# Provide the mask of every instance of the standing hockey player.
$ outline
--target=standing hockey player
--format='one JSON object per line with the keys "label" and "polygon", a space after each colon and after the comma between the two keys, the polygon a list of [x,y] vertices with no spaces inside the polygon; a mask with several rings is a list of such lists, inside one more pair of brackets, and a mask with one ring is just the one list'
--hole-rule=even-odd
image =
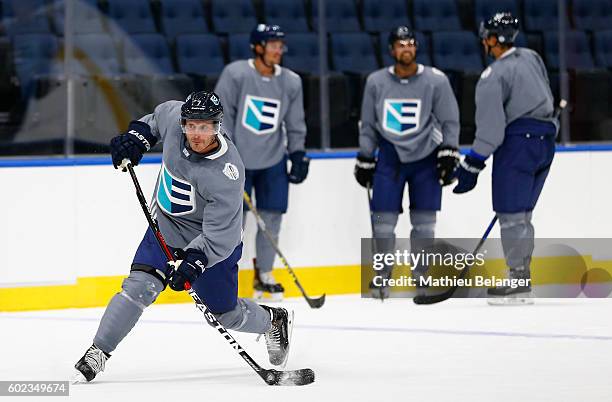
{"label": "standing hockey player", "polygon": [[[368,77],[365,87],[362,106],[359,142],[360,148],[354,175],[361,186],[374,188],[371,205],[374,235],[378,252],[390,252],[395,246],[395,230],[399,213],[403,212],[402,203],[404,189],[407,182],[410,202],[411,238],[411,249],[420,250],[419,239],[433,239],[437,212],[441,207],[442,187],[452,183],[454,171],[458,162],[459,116],[457,103],[448,80],[443,72],[416,62],[417,41],[412,31],[406,26],[399,26],[390,33],[388,43],[391,54],[395,61],[395,65],[374,72]],[[388,288],[375,286],[373,282],[370,286],[373,297],[383,298],[388,296]],[[379,275],[390,278],[392,267],[386,267]],[[416,267],[415,277],[422,275],[423,267]],[[378,159],[374,157],[378,148]]]}
{"label": "standing hockey player", "polygon": [[[149,150],[159,141],[163,141],[163,160],[152,203],[152,212],[164,237],[177,257],[176,263],[168,263],[151,229],[147,230],[135,254],[129,276],[123,281],[122,290],[112,298],[101,320],[92,345],[75,365],[81,381],[91,381],[104,369],[106,360],[139,319],[144,309],[153,303],[167,284],[174,291],[183,291],[187,280],[222,325],[236,331],[265,334],[271,364],[279,365],[286,361],[293,314],[282,308],[271,308],[237,297],[238,283],[238,262],[241,256],[242,204],[244,177],[244,167],[235,146],[220,130],[223,112],[219,97],[213,93],[204,91],[191,94],[185,101],[168,101],[157,106],[154,112],[130,123],[126,132],[113,138],[110,143],[113,164],[117,169],[125,158],[136,166],[145,152]],[[121,222],[117,222],[117,230],[121,231]]]}
{"label": "standing hockey player", "polygon": [[[461,163],[457,173],[459,184],[452,190],[456,193],[466,193],[476,187],[478,174],[485,166],[486,159],[493,154],[492,190],[493,208],[499,218],[503,250],[510,278],[530,279],[530,263],[534,245],[534,228],[531,222],[532,214],[551,166],[555,150],[555,140],[558,124],[554,113],[553,100],[545,65],[537,53],[527,48],[515,48],[513,44],[518,33],[519,21],[509,13],[499,13],[481,24],[480,33],[485,53],[496,60],[482,72],[476,88],[476,137],[471,150]],[[532,291],[529,285],[515,288],[501,287],[489,289],[488,295],[499,299],[490,299],[490,304],[522,303],[531,302],[525,298]]]}
{"label": "standing hockey player", "polygon": [[[250,195],[254,188],[256,199],[256,206],[270,234],[277,243],[283,214],[287,211],[289,182],[296,184],[303,182],[308,173],[309,161],[305,154],[306,127],[304,117],[302,88],[300,77],[288,69],[279,65],[285,48],[284,42],[285,34],[278,25],[259,24],[250,34],[250,43],[254,58],[231,63],[223,70],[215,90],[224,101],[226,108],[224,123],[243,159],[246,171],[245,191]],[[276,252],[259,227],[256,237],[256,250],[254,288],[255,297],[260,298],[264,292],[269,293],[276,300],[282,299],[284,289],[271,274]],[[287,174],[287,153],[292,167]]]}

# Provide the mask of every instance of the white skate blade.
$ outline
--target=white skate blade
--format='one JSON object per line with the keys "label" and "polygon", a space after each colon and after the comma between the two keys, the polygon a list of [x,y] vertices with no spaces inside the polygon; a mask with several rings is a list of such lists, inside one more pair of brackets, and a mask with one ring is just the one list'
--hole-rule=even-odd
{"label": "white skate blade", "polygon": [[266,302],[282,302],[283,300],[283,293],[268,293],[263,291],[255,290],[254,289],[253,296],[253,300],[259,302],[265,301]]}
{"label": "white skate blade", "polygon": [[293,326],[294,318],[294,314],[293,310],[290,310],[288,316],[288,345],[287,352],[283,361],[280,366],[284,369],[287,363],[291,347],[291,343]]}
{"label": "white skate blade", "polygon": [[71,376],[70,380],[69,380],[71,384],[75,385],[78,384],[87,383],[87,381],[83,374],[80,371],[76,370],[75,369],[75,373]]}
{"label": "white skate blade", "polygon": [[253,300],[257,301],[261,301],[263,298],[263,291],[255,290],[253,292]]}

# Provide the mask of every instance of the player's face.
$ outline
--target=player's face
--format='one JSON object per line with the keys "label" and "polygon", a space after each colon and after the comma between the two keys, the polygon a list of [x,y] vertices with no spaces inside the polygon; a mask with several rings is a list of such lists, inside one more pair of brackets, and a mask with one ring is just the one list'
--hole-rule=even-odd
{"label": "player's face", "polygon": [[415,61],[416,57],[416,49],[417,51],[416,42],[412,39],[410,40],[398,40],[394,42],[392,49],[392,55],[396,62],[400,63],[404,65],[408,65]]}
{"label": "player's face", "polygon": [[201,153],[205,152],[208,147],[215,141],[219,126],[217,122],[206,120],[186,120],[184,128],[186,137],[190,147],[193,151]]}
{"label": "player's face", "polygon": [[265,60],[266,64],[270,65],[271,64],[280,64],[281,62],[282,56],[285,51],[285,46],[284,41],[280,40],[274,40],[266,42],[263,56]]}

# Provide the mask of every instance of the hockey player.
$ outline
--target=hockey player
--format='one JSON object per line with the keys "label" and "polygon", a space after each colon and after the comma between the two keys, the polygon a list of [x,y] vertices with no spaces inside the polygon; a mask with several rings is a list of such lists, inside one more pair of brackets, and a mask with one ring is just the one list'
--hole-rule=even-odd
{"label": "hockey player", "polygon": [[[531,222],[532,214],[551,166],[555,150],[555,141],[558,125],[554,112],[553,99],[545,66],[538,53],[526,48],[518,48],[513,45],[518,32],[519,21],[509,13],[497,13],[491,18],[481,23],[480,35],[485,53],[496,60],[482,72],[476,88],[476,133],[472,149],[461,163],[457,173],[459,184],[452,190],[456,193],[466,193],[476,187],[478,174],[485,166],[486,159],[493,154],[492,190],[493,206],[500,223],[502,245],[510,278],[530,279],[530,263],[534,245],[534,228]],[[530,285],[515,288],[507,287],[490,288],[487,295],[500,298],[490,300],[491,304],[498,304],[529,302]]]}
{"label": "hockey player", "polygon": [[[254,58],[234,62],[225,67],[215,89],[226,105],[224,123],[244,162],[246,171],[245,191],[250,195],[254,188],[256,199],[256,207],[272,237],[277,243],[283,214],[287,211],[289,183],[300,184],[308,175],[309,161],[305,154],[306,127],[304,117],[302,88],[300,77],[288,69],[279,65],[285,48],[284,42],[285,34],[279,26],[260,24],[250,34],[250,44]],[[264,235],[262,229],[258,229],[255,242],[256,248],[254,294],[257,299],[265,292],[270,294],[274,300],[282,299],[284,289],[272,275],[275,251]],[[292,165],[287,174],[287,155]]]}
{"label": "hockey player", "polygon": [[277,365],[286,362],[293,314],[282,308],[271,308],[237,297],[238,283],[238,262],[241,256],[242,202],[244,179],[244,167],[235,146],[220,129],[224,110],[216,93],[202,91],[190,94],[186,101],[168,101],[157,106],[154,112],[130,123],[126,132],[113,138],[110,143],[113,165],[117,168],[127,158],[136,166],[146,152],[158,142],[163,141],[163,160],[152,202],[152,212],[165,239],[177,257],[176,263],[168,263],[152,231],[148,229],[135,254],[129,276],[123,281],[122,290],[112,298],[101,320],[92,345],[76,364],[77,378],[83,381],[91,381],[104,369],[105,363],[120,342],[133,328],[145,308],[152,304],[168,284],[172,290],[182,291],[187,280],[222,325],[237,331],[264,334],[271,363]]}
{"label": "hockey player", "polygon": [[[374,235],[378,252],[388,252],[394,248],[396,226],[399,213],[403,212],[402,203],[404,188],[408,182],[410,204],[411,236],[411,249],[416,250],[421,249],[419,239],[433,239],[437,213],[441,206],[442,187],[452,183],[454,171],[458,162],[459,117],[458,106],[447,77],[440,70],[417,63],[416,54],[418,43],[412,31],[407,26],[399,26],[390,33],[388,40],[389,49],[395,61],[394,65],[374,72],[367,79],[362,103],[359,141],[360,147],[354,173],[359,184],[367,188],[372,186],[373,193],[371,205]],[[374,297],[383,298],[388,296],[388,288],[370,285]],[[392,267],[386,267],[380,274],[384,277],[390,277]],[[423,267],[416,267],[417,271],[413,271],[417,279],[422,273]],[[378,148],[378,159],[374,156]]]}

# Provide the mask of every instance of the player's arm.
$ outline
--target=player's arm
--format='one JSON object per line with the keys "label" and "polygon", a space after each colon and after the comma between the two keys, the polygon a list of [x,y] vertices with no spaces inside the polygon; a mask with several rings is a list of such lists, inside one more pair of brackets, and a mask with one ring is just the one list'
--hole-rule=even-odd
{"label": "player's arm", "polygon": [[232,253],[241,240],[242,222],[242,197],[244,185],[244,170],[240,171],[234,166],[229,176],[236,177],[234,181],[219,170],[214,177],[207,176],[202,178],[198,188],[205,184],[209,191],[205,196],[208,202],[204,209],[202,227],[202,233],[193,239],[183,250],[183,258],[181,262],[175,265],[176,270],[169,279],[169,285],[173,290],[180,291],[184,290],[185,281],[192,283],[208,268],[228,258]]}
{"label": "player's arm", "polygon": [[232,69],[227,67],[223,69],[214,91],[219,97],[224,109],[224,113],[222,125],[230,139],[234,138],[235,123],[237,114],[237,108],[239,104],[239,96],[240,94],[238,81],[231,70]]}
{"label": "player's arm", "polygon": [[442,133],[442,143],[439,145],[437,155],[437,170],[440,184],[444,186],[451,184],[454,180],[454,176],[455,170],[459,162],[460,153],[458,148],[459,144],[459,135],[460,129],[458,104],[448,79],[440,70],[434,70],[434,73],[440,75],[440,81],[435,90],[432,110],[434,115],[439,123]]}
{"label": "player's arm", "polygon": [[476,186],[478,175],[485,167],[485,160],[503,143],[505,134],[506,118],[503,106],[504,102],[503,85],[499,76],[489,67],[482,74],[476,88],[476,131],[475,140],[471,150],[460,164],[457,174],[459,183],[452,191],[456,193],[464,193],[470,191]]}
{"label": "player's arm", "polygon": [[153,113],[145,115],[138,120],[134,120],[130,122],[126,131],[111,139],[110,146],[113,164],[115,168],[119,167],[124,159],[129,159],[133,166],[138,165],[144,153],[149,151],[157,143],[163,140],[168,130],[165,126],[167,125],[169,116],[173,116],[173,109],[180,108],[181,102],[175,101],[169,101],[161,104],[156,107]]}
{"label": "player's arm", "polygon": [[287,145],[290,161],[291,159],[291,168],[289,174],[289,182],[296,184],[303,182],[307,176],[309,168],[309,159],[305,153],[305,143],[307,130],[305,122],[302,85],[299,77],[295,74],[295,83],[292,89],[286,116],[284,120],[287,136]]}
{"label": "player's arm", "polygon": [[361,108],[361,116],[359,124],[359,152],[357,156],[357,161],[354,170],[354,175],[358,183],[364,187],[371,187],[376,163],[374,156],[375,151],[377,147],[376,118],[376,97],[375,86],[372,81],[372,75],[367,80],[365,85]]}

